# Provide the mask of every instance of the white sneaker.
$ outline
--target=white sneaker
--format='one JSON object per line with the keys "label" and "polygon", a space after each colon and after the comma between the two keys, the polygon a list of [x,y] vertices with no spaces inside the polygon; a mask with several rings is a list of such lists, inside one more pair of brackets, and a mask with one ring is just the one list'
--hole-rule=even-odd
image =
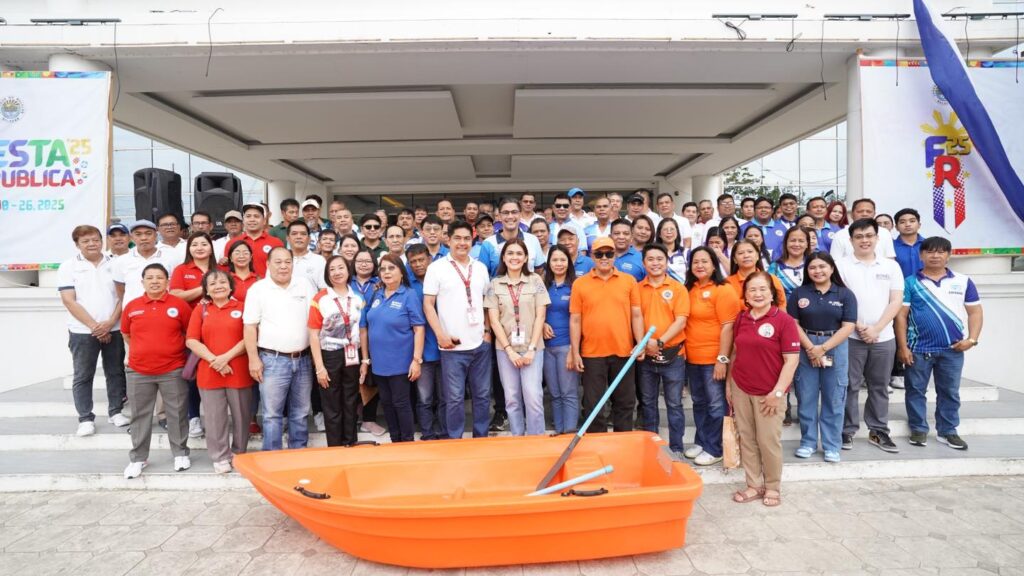
{"label": "white sneaker", "polygon": [[194,418],[190,419],[188,436],[191,438],[200,438],[204,435],[204,431],[199,416]]}
{"label": "white sneaker", "polygon": [[314,415],[314,421],[317,431],[321,432],[325,432],[325,427],[324,416],[322,412],[319,412]]}
{"label": "white sneaker", "polygon": [[118,413],[108,418],[108,422],[118,427],[128,426],[132,422],[129,418],[125,416],[121,413]]}
{"label": "white sneaker", "polygon": [[228,460],[223,461],[215,462],[214,461],[213,466],[214,472],[218,474],[226,474],[232,472],[232,463]]}
{"label": "white sneaker", "polygon": [[717,463],[722,461],[722,457],[717,457],[713,456],[706,452],[703,452],[694,459],[694,463],[700,466],[709,466]]}
{"label": "white sneaker", "polygon": [[891,388],[898,389],[905,389],[904,376],[892,376],[889,384]]}
{"label": "white sneaker", "polygon": [[702,446],[698,445],[692,445],[684,451],[684,456],[689,459],[694,459],[704,452]]}
{"label": "white sneaker", "polygon": [[183,471],[189,469],[191,466],[191,462],[189,456],[179,456],[174,458],[174,471]]}
{"label": "white sneaker", "polygon": [[96,430],[94,421],[85,421],[79,423],[75,436],[82,437],[94,435]]}
{"label": "white sneaker", "polygon": [[144,460],[141,462],[132,462],[125,468],[124,473],[124,479],[131,479],[139,477],[142,473],[147,464]]}

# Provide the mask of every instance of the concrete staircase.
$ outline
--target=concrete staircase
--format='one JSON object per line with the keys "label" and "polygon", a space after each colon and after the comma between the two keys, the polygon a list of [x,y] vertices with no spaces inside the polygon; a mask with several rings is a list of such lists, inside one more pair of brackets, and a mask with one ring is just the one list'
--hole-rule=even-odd
{"label": "concrete staircase", "polygon": [[[107,423],[104,383],[102,373],[93,381],[97,434],[82,439],[74,435],[77,419],[72,400],[70,376],[0,393],[0,491],[151,488],[160,489],[214,489],[247,487],[249,483],[237,474],[214,475],[202,438],[189,440],[193,466],[189,471],[173,473],[167,433],[155,424],[149,465],[140,479],[125,481],[122,476],[131,442],[126,430]],[[905,441],[909,435],[902,390],[894,390],[890,397],[890,428],[901,453],[888,454],[867,443],[865,429],[855,438],[853,451],[842,451],[842,464],[824,464],[819,453],[804,461],[791,455],[799,443],[799,424],[783,428],[786,480],[833,480],[855,478],[1024,474],[1024,394],[965,380],[961,388],[961,423],[959,432],[970,445],[969,451],[955,451],[939,443],[931,436],[927,447],[913,447]],[[698,469],[707,483],[742,482],[743,471],[724,472],[719,466]],[[683,398],[688,423],[684,440],[692,441],[693,432],[689,398]],[[310,446],[326,446],[324,434],[311,432]],[[360,433],[360,439],[387,442],[389,438]],[[667,420],[661,405],[661,434],[667,438]],[[262,440],[253,438],[248,446],[258,451]]]}

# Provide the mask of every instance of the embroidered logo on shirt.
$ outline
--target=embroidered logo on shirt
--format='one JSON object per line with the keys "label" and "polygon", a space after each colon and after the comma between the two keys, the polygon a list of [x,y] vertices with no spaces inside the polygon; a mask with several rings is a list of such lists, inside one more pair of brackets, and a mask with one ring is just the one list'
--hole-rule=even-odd
{"label": "embroidered logo on shirt", "polygon": [[378,299],[374,301],[371,307],[372,308],[376,308],[382,303],[382,299]]}
{"label": "embroidered logo on shirt", "polygon": [[661,294],[664,300],[669,301],[673,298],[674,294],[674,292],[670,289],[665,289]]}
{"label": "embroidered logo on shirt", "polygon": [[398,310],[402,308],[402,302],[397,300],[394,300],[389,303],[389,307],[392,309]]}
{"label": "embroidered logo on shirt", "polygon": [[169,308],[167,311],[167,315],[172,318],[174,318],[178,317],[179,313],[178,309],[176,308]]}
{"label": "embroidered logo on shirt", "polygon": [[270,245],[267,245],[263,246],[263,252],[265,253],[269,253],[271,249],[271,247]]}
{"label": "embroidered logo on shirt", "polygon": [[883,281],[887,281],[891,279],[890,275],[886,273],[876,273],[875,278],[876,276],[876,280]]}
{"label": "embroidered logo on shirt", "polygon": [[702,293],[702,297],[705,299],[709,299],[711,295],[711,292],[709,291],[705,291]]}
{"label": "embroidered logo on shirt", "polygon": [[776,229],[775,232],[776,236],[783,236],[784,232],[780,229]]}
{"label": "embroidered logo on shirt", "polygon": [[238,310],[235,310],[230,313],[230,317],[236,319],[241,318],[242,316],[242,312]]}
{"label": "embroidered logo on shirt", "polygon": [[133,317],[141,315],[144,313],[144,310],[135,310],[137,311],[133,311],[128,314],[129,317]]}
{"label": "embroidered logo on shirt", "polygon": [[802,309],[807,307],[811,304],[810,303],[809,299],[805,298],[802,298],[798,300],[798,307]]}
{"label": "embroidered logo on shirt", "polygon": [[771,338],[775,332],[774,327],[770,324],[763,324],[757,330],[758,334],[765,338]]}

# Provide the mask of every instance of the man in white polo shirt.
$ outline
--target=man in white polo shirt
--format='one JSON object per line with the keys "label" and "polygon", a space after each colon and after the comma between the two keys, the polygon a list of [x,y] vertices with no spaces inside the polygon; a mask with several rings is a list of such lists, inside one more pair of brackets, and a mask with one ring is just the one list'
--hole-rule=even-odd
{"label": "man in white polo shirt", "polygon": [[227,266],[226,253],[227,248],[236,241],[243,239],[243,233],[242,214],[236,210],[230,210],[225,213],[224,220],[224,225],[227,235],[213,241],[213,247],[214,255],[218,262],[218,266]]}
{"label": "man in white polo shirt", "polygon": [[258,382],[263,406],[263,450],[282,449],[282,421],[284,409],[288,406],[288,448],[305,448],[308,440],[308,419],[313,374],[309,346],[309,337],[306,325],[309,303],[316,292],[309,281],[293,274],[293,256],[287,248],[275,247],[268,253],[266,278],[255,283],[247,293],[243,317],[245,342],[251,376]]}
{"label": "man in white polo shirt", "polygon": [[310,238],[308,225],[303,220],[296,220],[289,224],[287,228],[288,247],[290,246],[293,257],[293,275],[307,279],[315,291],[328,287],[323,277],[327,261],[324,257],[309,250],[309,244]]}
{"label": "man in white polo shirt", "polygon": [[[854,249],[851,239],[850,227],[846,227],[835,232],[829,248],[830,254],[836,262],[854,253]],[[850,211],[852,221],[864,219],[874,219],[876,209],[874,201],[869,198],[862,198],[853,202]],[[880,258],[895,259],[896,255],[892,236],[887,233],[879,235],[875,248],[875,254]]]}
{"label": "man in white polo shirt", "polygon": [[465,426],[465,410],[463,400],[467,384],[471,391],[473,415],[473,437],[486,437],[490,420],[491,366],[491,334],[483,306],[483,297],[491,280],[486,267],[469,256],[472,243],[472,229],[465,221],[455,221],[449,227],[450,251],[449,255],[433,262],[428,268],[423,283],[425,317],[436,337],[440,349],[442,382],[447,394],[446,415],[448,433],[451,438],[462,438]]}
{"label": "man in white polo shirt", "polygon": [[127,253],[116,259],[112,271],[112,275],[121,303],[122,309],[132,300],[143,295],[145,291],[142,284],[142,271],[148,264],[161,263],[167,270],[169,275],[173,273],[175,266],[180,263],[176,254],[172,253],[170,249],[157,247],[157,228],[150,220],[139,220],[132,223],[130,227],[130,234],[135,246]]}
{"label": "man in white polo shirt", "polygon": [[889,401],[888,386],[896,348],[893,320],[902,308],[904,280],[900,267],[893,259],[877,256],[876,249],[879,239],[878,226],[874,220],[865,218],[854,222],[847,228],[853,247],[853,254],[835,263],[845,284],[856,295],[858,316],[855,330],[849,339],[849,381],[842,437],[842,449],[852,449],[852,438],[860,427],[859,392],[862,385],[866,385],[868,393],[864,411],[864,420],[869,430],[869,442],[885,451],[895,453],[899,450],[889,437],[888,416]]}
{"label": "man in white polo shirt", "polygon": [[121,306],[112,276],[114,257],[103,254],[103,242],[100,230],[90,225],[79,225],[72,231],[72,238],[81,253],[61,264],[58,270],[58,289],[63,304],[68,311],[69,348],[72,354],[74,375],[72,392],[79,422],[77,437],[95,434],[93,407],[93,384],[98,356],[102,354],[108,401],[108,422],[120,427],[128,425],[131,421],[121,413],[126,396],[126,378],[124,369],[125,347],[120,331]]}

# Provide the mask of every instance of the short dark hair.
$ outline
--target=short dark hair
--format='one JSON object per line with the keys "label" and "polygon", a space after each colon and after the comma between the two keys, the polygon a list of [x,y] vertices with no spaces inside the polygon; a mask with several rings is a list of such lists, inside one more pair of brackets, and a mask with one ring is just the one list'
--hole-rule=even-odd
{"label": "short dark hair", "polygon": [[952,251],[952,246],[949,240],[940,236],[932,236],[922,241],[919,251],[922,252],[933,252],[935,251],[948,253]]}
{"label": "short dark hair", "polygon": [[182,227],[183,223],[177,214],[172,212],[166,212],[159,215],[156,220],[157,225],[160,221],[168,217],[174,218],[176,224]]}
{"label": "short dark hair", "polygon": [[320,240],[326,235],[333,235],[336,242],[338,238],[338,234],[335,230],[327,228],[321,231],[318,237]]}
{"label": "short dark hair", "polygon": [[553,203],[556,202],[561,199],[567,200],[571,200],[567,193],[562,192],[557,194],[556,194],[554,198],[553,199]]}
{"label": "short dark hair", "polygon": [[827,205],[828,203],[826,199],[824,197],[820,196],[816,196],[809,198],[806,202],[805,206],[808,208],[812,202],[819,201]]}
{"label": "short dark hair", "polygon": [[798,199],[796,195],[791,193],[784,193],[779,196],[778,200],[780,205],[784,201],[788,200],[792,200],[797,203]]}
{"label": "short dark hair", "polygon": [[[402,262],[401,258],[389,253],[383,255],[380,260],[379,264],[388,263],[395,266],[399,271],[401,278],[401,284],[405,286],[409,286],[408,273],[405,264]],[[378,289],[383,286],[383,282],[378,284]],[[375,264],[375,273],[378,268],[378,264]]]}
{"label": "short dark hair", "polygon": [[290,232],[292,228],[300,227],[304,229],[308,235],[310,231],[309,227],[303,219],[297,219],[289,224],[287,227],[287,232]]}
{"label": "short dark hair", "polygon": [[554,282],[554,274],[551,270],[550,264],[552,255],[556,253],[562,253],[568,261],[566,272],[566,281],[570,286],[576,275],[573,259],[568,249],[560,245],[555,244],[549,250],[543,274],[543,280],[546,287],[550,287]]}
{"label": "short dark hair", "polygon": [[877,208],[875,203],[872,199],[868,198],[861,198],[856,200],[851,204],[850,209],[851,211],[855,210],[858,205],[862,203],[870,203],[873,208]]}
{"label": "short dark hair", "polygon": [[415,216],[413,209],[407,207],[403,207],[405,208],[400,209],[398,213],[400,215],[404,215]]}
{"label": "short dark hair", "polygon": [[894,223],[898,224],[900,219],[902,216],[911,215],[920,222],[921,218],[919,212],[912,208],[903,208],[895,213],[894,218]]}
{"label": "short dark hair", "polygon": [[443,223],[439,217],[434,214],[429,214],[421,221],[420,226],[422,227],[430,224],[439,226],[443,226]]}
{"label": "short dark hair", "polygon": [[454,208],[454,204],[451,200],[446,198],[442,198],[437,201],[435,210],[436,209],[438,209],[441,205],[442,203],[446,202]]}
{"label": "short dark hair", "polygon": [[667,197],[671,199],[673,198],[672,194],[667,192],[662,192],[657,195],[656,200],[656,201],[660,201],[663,197]]}
{"label": "short dark hair", "polygon": [[645,259],[647,254],[652,251],[659,251],[663,253],[667,259],[668,255],[668,249],[663,245],[659,243],[652,243],[647,245],[643,248],[642,255],[642,259]]}
{"label": "short dark hair", "polygon": [[423,205],[419,204],[413,206],[414,215],[416,210],[417,211],[429,212],[427,208]]}
{"label": "short dark hair", "polygon": [[362,226],[367,222],[372,220],[378,222],[378,224],[383,224],[379,216],[375,212],[371,212],[365,214],[360,218],[359,225]]}
{"label": "short dark hair", "polygon": [[429,250],[426,245],[421,243],[417,243],[409,246],[405,251],[406,258],[410,259],[415,256],[422,254],[429,256]]}
{"label": "short dark hair", "polygon": [[463,220],[457,219],[452,222],[448,224],[448,232],[449,238],[456,230],[463,229],[468,231],[471,237],[473,236],[473,229],[471,225],[467,222]]}
{"label": "short dark hair", "polygon": [[300,206],[299,202],[293,198],[287,198],[282,200],[280,204],[280,209],[283,213],[287,208],[292,207],[299,208]]}
{"label": "short dark hair", "polygon": [[511,203],[516,204],[517,210],[521,209],[521,204],[519,199],[509,196],[501,198],[498,202],[497,207],[499,210],[506,204]]}
{"label": "short dark hair", "polygon": [[617,218],[610,223],[609,231],[613,230],[617,226],[623,225],[628,227],[632,230],[632,223],[628,220],[624,218]]}
{"label": "short dark hair", "polygon": [[855,231],[869,228],[876,233],[878,232],[878,223],[872,218],[864,218],[855,221],[849,225],[848,230],[851,238]]}
{"label": "short dark hair", "polygon": [[759,204],[767,202],[771,207],[774,207],[774,204],[771,199],[768,198],[764,196],[758,196],[754,201],[755,207]]}
{"label": "short dark hair", "polygon": [[163,264],[159,263],[152,263],[144,267],[142,271],[140,277],[144,278],[147,272],[152,269],[158,270],[162,272],[166,278],[170,276],[167,269]]}
{"label": "short dark hair", "polygon": [[532,231],[534,225],[539,223],[547,227],[548,227],[547,221],[542,217],[538,216],[533,219],[529,224],[528,229]]}
{"label": "short dark hair", "polygon": [[208,221],[212,222],[212,216],[208,212],[199,210],[201,211],[196,211],[191,214],[190,221],[194,222],[196,216],[202,216],[206,217]]}
{"label": "short dark hair", "polygon": [[268,262],[276,251],[284,251],[290,259],[294,259],[293,255],[289,249],[282,246],[278,246],[271,249],[267,254],[267,258]]}
{"label": "short dark hair", "polygon": [[687,201],[689,202],[686,202],[682,205],[681,210],[685,210],[687,208],[691,206],[695,208],[695,209],[699,209],[699,208],[698,204],[692,201]]}
{"label": "short dark hair", "polygon": [[330,277],[330,266],[335,260],[340,259],[345,265],[346,270],[348,274],[348,280],[350,281],[355,278],[354,263],[354,258],[351,262],[347,260],[339,254],[335,255],[332,255],[327,258],[324,270],[323,278],[326,286],[333,286]]}
{"label": "short dark hair", "polygon": [[742,206],[749,202],[749,203],[757,205],[756,204],[756,202],[754,198],[750,197],[746,197],[741,200],[740,205]]}
{"label": "short dark hair", "polygon": [[494,222],[494,218],[489,214],[485,213],[481,213],[478,217],[476,221],[477,225],[485,221],[490,222],[493,226]]}
{"label": "short dark hair", "polygon": [[210,299],[209,292],[209,282],[215,277],[222,274],[228,281],[230,289],[230,294],[233,295],[235,288],[234,278],[227,272],[218,268],[211,268],[203,277],[201,283],[203,298]]}
{"label": "short dark hair", "polygon": [[724,201],[728,199],[734,199],[733,195],[729,193],[724,193],[720,195],[719,195],[716,200],[716,204],[720,204]]}

